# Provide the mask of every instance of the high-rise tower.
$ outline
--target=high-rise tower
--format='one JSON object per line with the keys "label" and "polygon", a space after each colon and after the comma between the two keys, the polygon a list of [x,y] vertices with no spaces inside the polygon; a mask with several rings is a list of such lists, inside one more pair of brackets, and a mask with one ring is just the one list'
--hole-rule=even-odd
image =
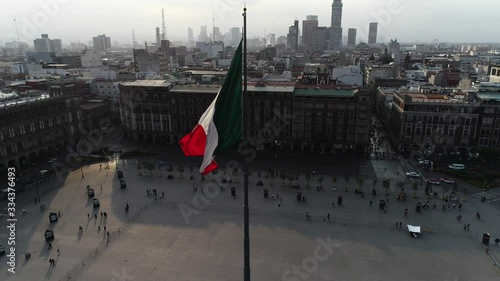
{"label": "high-rise tower", "polygon": [[377,43],[377,39],[378,23],[376,22],[371,22],[369,25],[369,29],[368,42],[369,44],[373,44]]}
{"label": "high-rise tower", "polygon": [[162,9],[162,27],[161,40],[166,40],[167,38],[166,31],[167,33],[166,28],[164,13],[164,9]]}
{"label": "high-rise tower", "polygon": [[335,50],[340,50],[342,45],[342,13],[343,5],[342,0],[336,0],[332,3],[331,24],[330,45],[330,49]]}
{"label": "high-rise tower", "polygon": [[318,26],[318,16],[316,15],[308,15],[307,17],[306,15],[306,20],[303,20],[302,25],[302,44],[307,48],[311,47],[313,44],[314,31]]}

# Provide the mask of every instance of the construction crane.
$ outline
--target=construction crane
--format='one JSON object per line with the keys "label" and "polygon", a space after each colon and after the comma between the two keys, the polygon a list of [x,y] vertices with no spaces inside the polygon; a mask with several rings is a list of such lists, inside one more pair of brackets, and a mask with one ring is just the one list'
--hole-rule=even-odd
{"label": "construction crane", "polygon": [[161,40],[167,40],[166,29],[166,27],[164,15],[164,9],[162,9],[162,29]]}

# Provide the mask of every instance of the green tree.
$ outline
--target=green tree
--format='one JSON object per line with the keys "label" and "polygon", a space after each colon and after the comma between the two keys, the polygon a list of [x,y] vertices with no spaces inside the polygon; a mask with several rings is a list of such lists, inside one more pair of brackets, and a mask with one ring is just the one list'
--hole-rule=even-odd
{"label": "green tree", "polygon": [[479,153],[480,159],[484,161],[486,163],[492,166],[498,162],[498,157],[499,159],[500,154],[496,149],[492,148],[483,148]]}
{"label": "green tree", "polygon": [[280,177],[282,180],[282,185],[285,186],[285,180],[286,180],[288,176],[287,173],[283,172],[280,173]]}
{"label": "green tree", "polygon": [[344,178],[346,184],[350,181],[350,177],[349,174],[346,174]]}
{"label": "green tree", "polygon": [[156,168],[156,164],[151,162],[144,162],[142,165],[143,169],[146,169],[148,171],[148,175],[151,176],[152,176],[152,171]]}
{"label": "green tree", "polygon": [[364,182],[365,181],[361,178],[357,178],[359,179],[357,181],[360,188],[363,186]]}
{"label": "green tree", "polygon": [[308,186],[311,179],[311,174],[307,172],[306,171],[305,175],[307,186]]}
{"label": "green tree", "polygon": [[317,179],[317,180],[320,186],[322,187],[322,183],[324,180],[324,176],[323,178],[322,176]]}

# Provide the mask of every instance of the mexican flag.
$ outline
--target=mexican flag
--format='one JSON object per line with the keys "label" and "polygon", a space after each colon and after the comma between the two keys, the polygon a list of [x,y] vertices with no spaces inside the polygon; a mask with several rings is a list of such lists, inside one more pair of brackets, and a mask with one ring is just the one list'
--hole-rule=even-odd
{"label": "mexican flag", "polygon": [[242,86],[242,41],[239,45],[232,60],[229,70],[226,76],[222,87],[212,103],[201,117],[192,132],[182,138],[179,143],[183,151],[186,156],[203,156],[203,161],[200,169],[200,173],[205,175],[216,169],[218,166],[214,159],[216,153],[241,141],[243,137],[243,126],[242,122],[243,114],[242,103],[243,99]]}

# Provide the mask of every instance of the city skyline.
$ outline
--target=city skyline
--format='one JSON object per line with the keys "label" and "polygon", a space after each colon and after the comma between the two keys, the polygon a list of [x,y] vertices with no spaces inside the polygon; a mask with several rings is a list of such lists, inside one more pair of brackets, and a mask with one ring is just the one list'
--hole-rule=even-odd
{"label": "city skyline", "polygon": [[[170,40],[179,41],[187,41],[187,26],[192,26],[195,35],[199,33],[200,26],[207,25],[209,32],[212,30],[213,20],[222,33],[228,32],[231,27],[241,27],[242,23],[241,12],[244,1],[226,0],[215,0],[211,2],[196,0],[191,0],[180,3],[165,3],[157,0],[149,1],[147,6],[123,6],[121,2],[115,1],[99,2],[95,0],[90,0],[83,3],[69,0],[53,0],[50,5],[44,6],[39,1],[27,0],[24,4],[4,3],[4,10],[9,11],[6,15],[0,18],[0,43],[17,41],[14,18],[17,22],[21,41],[33,46],[33,39],[39,38],[41,33],[48,33],[54,38],[62,39],[64,46],[75,40],[87,44],[96,34],[105,34],[121,44],[132,44],[132,30],[135,30],[137,42],[155,41],[155,27],[161,27],[161,9],[164,8],[167,32]],[[500,8],[500,4],[492,0],[479,0],[473,13],[464,12],[459,1],[441,1],[428,6],[425,2],[413,3],[404,0],[376,1],[350,0],[343,3],[342,27],[346,35],[348,28],[357,28],[357,42],[367,42],[369,22],[379,22],[378,36],[385,39],[396,38],[401,42],[432,42],[436,39],[440,42],[500,42],[500,30],[490,29],[489,19],[494,19],[496,7]],[[266,34],[274,33],[277,37],[286,35],[294,20],[304,21],[307,15],[318,15],[319,26],[330,26],[332,0],[311,0],[306,8],[300,8],[295,5],[287,5],[287,1],[278,0],[271,3],[265,3],[261,1],[247,1],[249,38],[262,37]],[[276,11],[283,15],[276,20]],[[458,30],[462,32],[452,32]]]}

